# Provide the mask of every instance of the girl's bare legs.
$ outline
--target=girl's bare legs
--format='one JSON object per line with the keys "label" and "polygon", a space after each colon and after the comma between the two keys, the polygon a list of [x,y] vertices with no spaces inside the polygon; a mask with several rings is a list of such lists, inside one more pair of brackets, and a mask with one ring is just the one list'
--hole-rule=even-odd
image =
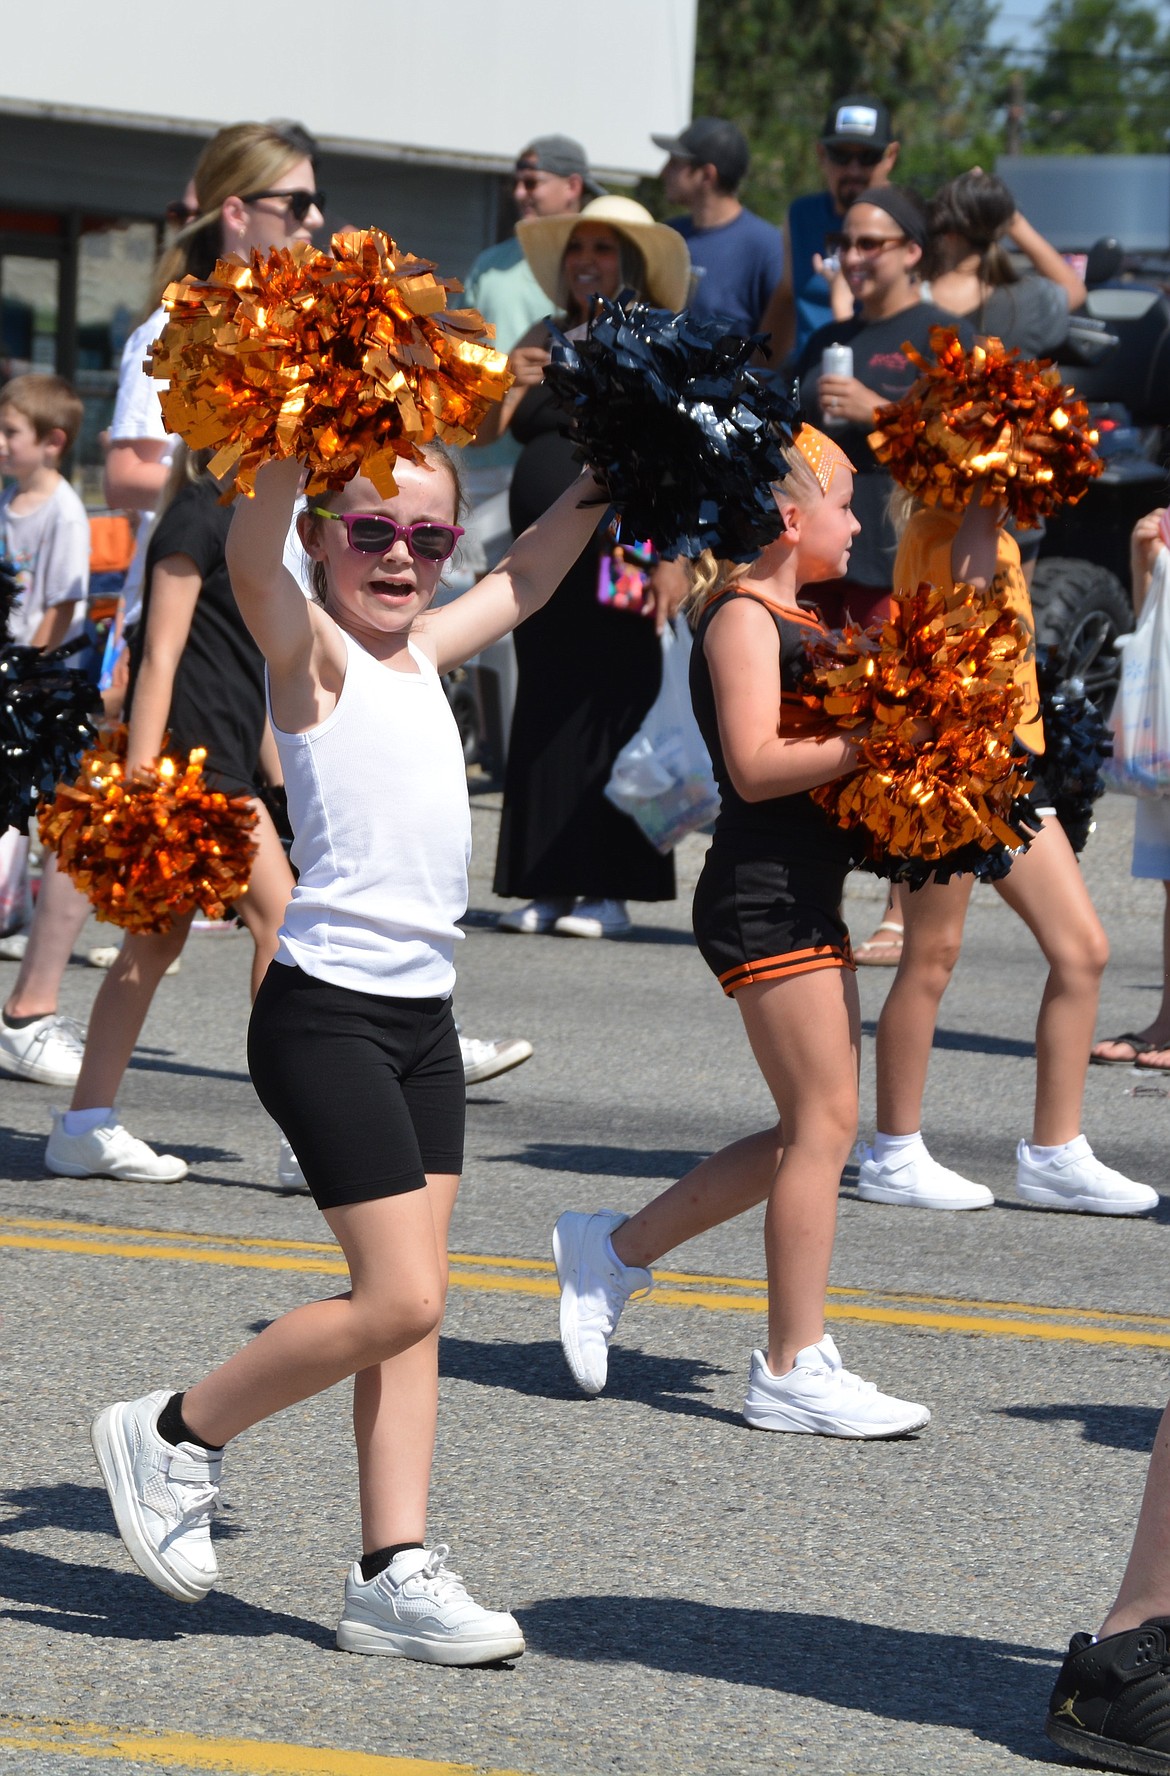
{"label": "girl's bare legs", "polygon": [[34,917],[29,932],[28,946],[12,991],[3,1009],[8,1018],[43,1016],[57,1012],[60,983],[77,938],[91,910],[87,897],[76,888],[68,875],[58,869],[55,853],[46,859]]}
{"label": "girl's bare legs", "polygon": [[1160,1424],[1150,1462],[1135,1537],[1119,1593],[1098,1633],[1101,1637],[1137,1627],[1150,1619],[1170,1615],[1170,1406]]}
{"label": "girl's bare legs", "polygon": [[856,978],[850,970],[826,969],[742,989],[736,996],[754,1054],[779,1110],[786,1140],[766,1211],[765,1238],[769,1294],[768,1364],[773,1375],[783,1375],[793,1367],[798,1352],[824,1337],[824,1303],[835,1232],[840,1177],[856,1136],[860,1024]]}
{"label": "girl's bare legs", "polygon": [[[341,1246],[350,1270],[350,1290],[342,1296],[301,1306],[280,1317],[219,1368],[184,1394],[183,1420],[199,1438],[214,1446],[224,1444],[257,1422],[434,1337],[443,1310],[443,1274],[436,1243],[435,1219],[429,1188],[325,1211],[325,1219]],[[397,1538],[422,1540],[421,1532]]]}
{"label": "girl's bare legs", "polygon": [[[186,915],[163,934],[126,934],[117,959],[93,1002],[83,1064],[70,1107],[76,1111],[113,1105],[155,993],[166,969],[184,947],[193,915]],[[250,983],[253,997],[275,953],[277,934],[293,884],[292,875],[270,815],[259,801],[251,801],[258,815],[257,848],[247,892],[236,904],[256,944]]]}
{"label": "girl's bare legs", "polygon": [[[353,1420],[357,1452],[362,1524],[363,1553],[371,1553],[407,1541],[425,1541],[427,1506],[437,1423],[439,1323],[425,1338],[374,1366],[363,1369],[354,1376]],[[428,1175],[425,1196],[430,1200],[436,1256],[443,1295],[447,1285],[447,1233],[459,1183],[457,1175]]]}
{"label": "girl's bare legs", "polygon": [[903,957],[880,1016],[877,1031],[877,1128],[883,1135],[911,1135],[919,1132],[928,1069],[939,1006],[958,958],[973,878],[961,876],[942,886],[932,883],[905,895]]}
{"label": "girl's bare legs", "polygon": [[610,1241],[616,1256],[627,1266],[649,1267],[674,1248],[769,1199],[783,1152],[780,1125],[741,1139],[708,1158],[615,1230]]}
{"label": "girl's bare legs", "polygon": [[1026,922],[1050,966],[1036,1028],[1037,1068],[1032,1145],[1055,1147],[1071,1141],[1081,1133],[1084,1087],[1099,1000],[1100,982],[1109,957],[1108,942],[1065,833],[1056,820],[1047,818],[1040,833],[996,889],[1007,904]]}

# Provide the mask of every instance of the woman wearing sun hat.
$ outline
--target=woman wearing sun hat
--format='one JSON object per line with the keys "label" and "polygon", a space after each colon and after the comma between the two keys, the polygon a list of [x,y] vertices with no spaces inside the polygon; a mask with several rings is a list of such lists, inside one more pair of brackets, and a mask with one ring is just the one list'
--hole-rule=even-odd
{"label": "woman wearing sun hat", "polygon": [[[528,903],[501,916],[501,930],[597,938],[629,930],[626,900],[663,900],[675,897],[673,859],[658,854],[631,820],[608,803],[603,793],[615,756],[636,731],[658,692],[661,652],[651,611],[636,612],[599,599],[599,574],[608,539],[600,535],[562,582],[550,604],[516,635],[518,683],[505,780],[503,814],[494,884],[496,893]],[[643,301],[675,311],[686,305],[691,266],[684,239],[631,199],[611,195],[592,200],[579,214],[524,219],[516,232],[535,277],[556,308],[558,325],[571,329],[587,322],[596,297]],[[518,535],[553,503],[579,473],[572,444],[561,434],[565,417],[541,382],[549,354],[548,324],[540,321],[515,347],[509,361],[516,380],[495,423],[481,431],[476,443],[489,443],[509,428],[522,447],[511,486],[511,524]],[[652,570],[651,593],[661,622],[683,591],[684,576],[670,563]]]}

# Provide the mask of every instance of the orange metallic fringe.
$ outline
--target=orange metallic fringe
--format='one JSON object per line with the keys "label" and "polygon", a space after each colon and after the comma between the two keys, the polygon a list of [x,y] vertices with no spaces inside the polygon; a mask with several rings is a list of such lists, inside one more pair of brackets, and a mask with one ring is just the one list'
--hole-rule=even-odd
{"label": "orange metallic fringe", "polygon": [[92,902],[98,919],[133,932],[166,932],[175,919],[198,909],[213,919],[246,890],[257,845],[253,833],[257,817],[246,798],[209,790],[202,774],[205,749],[193,749],[186,764],[166,756],[127,783],[124,768],[126,728],[104,735],[96,747],[84,754],[74,783],[58,783],[53,801],[43,801],[38,815],[41,841],[57,854],[59,865]]}
{"label": "orange metallic fringe", "polygon": [[252,495],[256,470],[267,461],[299,456],[309,464],[308,495],[340,487],[361,470],[385,500],[395,496],[394,463],[399,456],[421,461],[420,446],[434,440],[462,446],[472,439],[490,405],[503,398],[512,380],[505,356],[489,345],[494,332],[475,309],[447,310],[448,294],[462,289],[458,282],[436,278],[434,265],[405,253],[378,229],[335,234],[332,256],[303,242],[272,252],[221,258],[208,281],[186,279],[168,286],[162,299],[170,318],[145,368],[170,384],[160,395],[165,424],[194,450],[215,449],[209,470],[220,480],[236,472],[232,494]]}
{"label": "orange metallic fringe", "polygon": [[989,851],[1000,844],[1017,851],[1022,840],[1006,819],[1013,800],[1029,787],[1023,763],[1012,751],[1012,736],[1023,698],[1013,675],[1031,640],[998,591],[981,596],[962,584],[946,591],[924,583],[913,593],[894,598],[892,616],[882,627],[864,631],[851,627],[808,643],[810,665],[803,700],[846,732],[871,724],[859,750],[859,768],[846,777],[812,789],[812,797],[840,826],[866,830],[872,855],[937,861],[969,843]]}
{"label": "orange metallic fringe", "polygon": [[1094,452],[1098,434],[1089,428],[1087,408],[1061,380],[1060,371],[1048,360],[1025,360],[991,337],[965,352],[952,328],[932,327],[930,339],[935,361],[928,361],[906,343],[902,350],[923,373],[902,401],[879,408],[868,442],[878,461],[887,466],[894,479],[924,503],[957,510],[967,503],[973,482],[984,481],[982,504],[1006,503],[1011,516],[1024,527],[1032,526],[1063,503],[1076,504],[1103,465]]}

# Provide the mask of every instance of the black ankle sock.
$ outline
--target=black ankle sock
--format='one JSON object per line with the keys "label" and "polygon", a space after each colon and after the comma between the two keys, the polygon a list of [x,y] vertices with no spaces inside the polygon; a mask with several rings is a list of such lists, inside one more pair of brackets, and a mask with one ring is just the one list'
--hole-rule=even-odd
{"label": "black ankle sock", "polygon": [[212,1445],[195,1434],[186,1423],[182,1416],[183,1392],[172,1395],[160,1412],[157,1422],[158,1433],[165,1441],[173,1446],[185,1441],[213,1453],[219,1453],[223,1446]]}
{"label": "black ankle sock", "polygon": [[363,1581],[369,1583],[388,1567],[399,1553],[413,1549],[422,1549],[425,1544],[415,1541],[409,1541],[387,1547],[362,1556],[360,1561],[360,1565]]}
{"label": "black ankle sock", "polygon": [[46,1014],[42,1013],[20,1016],[12,1016],[4,1011],[0,1011],[0,1017],[7,1028],[12,1029],[19,1029],[27,1027],[42,1020]]}

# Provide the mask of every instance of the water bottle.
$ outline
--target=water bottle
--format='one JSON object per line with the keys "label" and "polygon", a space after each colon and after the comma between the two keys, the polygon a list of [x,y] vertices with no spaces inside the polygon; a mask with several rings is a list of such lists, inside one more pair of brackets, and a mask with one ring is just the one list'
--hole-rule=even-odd
{"label": "water bottle", "polygon": [[[821,363],[821,375],[853,377],[853,350],[848,344],[830,344],[824,350]],[[828,429],[840,427],[848,423],[844,418],[825,412],[822,405],[822,425]]]}

